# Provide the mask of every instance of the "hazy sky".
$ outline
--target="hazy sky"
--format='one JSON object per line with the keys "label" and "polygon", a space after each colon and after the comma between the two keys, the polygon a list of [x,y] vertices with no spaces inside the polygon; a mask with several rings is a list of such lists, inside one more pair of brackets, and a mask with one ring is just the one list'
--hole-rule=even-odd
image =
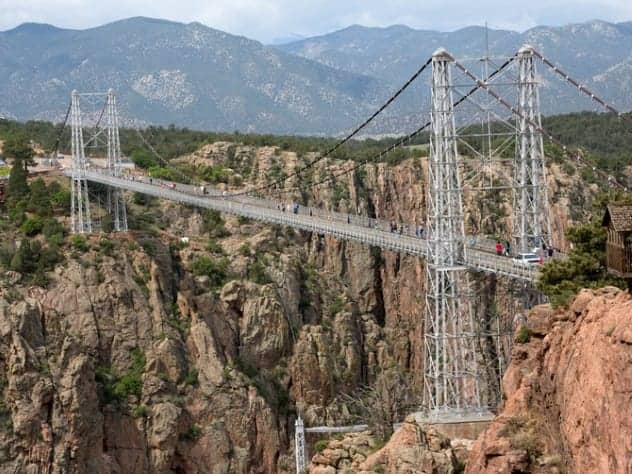
{"label": "hazy sky", "polygon": [[354,24],[370,26],[385,26],[393,24],[406,24],[412,27],[443,30],[451,30],[474,24],[483,24],[486,20],[492,28],[506,28],[522,31],[538,24],[557,25],[594,19],[613,21],[632,21],[632,0],[523,0],[519,2],[512,0],[106,0],[0,0],[0,30],[6,30],[25,22],[43,22],[69,28],[85,28],[132,16],[147,16],[186,22],[197,21],[212,27],[266,42],[299,35],[308,36],[325,33]]}

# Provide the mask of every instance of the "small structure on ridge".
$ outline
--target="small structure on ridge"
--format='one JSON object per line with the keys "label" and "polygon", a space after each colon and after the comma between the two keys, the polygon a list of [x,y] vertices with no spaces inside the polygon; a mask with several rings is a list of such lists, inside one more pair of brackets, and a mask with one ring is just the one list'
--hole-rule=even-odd
{"label": "small structure on ridge", "polygon": [[627,280],[629,289],[632,285],[632,204],[609,204],[601,224],[607,228],[607,244],[606,248],[607,258],[607,266],[608,272],[614,275]]}

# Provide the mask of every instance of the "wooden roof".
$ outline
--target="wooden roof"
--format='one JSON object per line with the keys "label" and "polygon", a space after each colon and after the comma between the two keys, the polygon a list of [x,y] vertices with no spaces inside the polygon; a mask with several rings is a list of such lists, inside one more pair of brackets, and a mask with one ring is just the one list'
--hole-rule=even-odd
{"label": "wooden roof", "polygon": [[603,219],[602,226],[609,226],[611,224],[615,231],[622,232],[632,231],[632,205],[616,205],[612,204],[607,206],[607,209]]}

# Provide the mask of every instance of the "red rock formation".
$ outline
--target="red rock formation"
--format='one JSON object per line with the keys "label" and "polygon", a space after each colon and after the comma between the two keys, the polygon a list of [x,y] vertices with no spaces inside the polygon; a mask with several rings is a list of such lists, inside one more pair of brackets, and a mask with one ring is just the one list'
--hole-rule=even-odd
{"label": "red rock formation", "polygon": [[605,473],[626,474],[632,472],[632,296],[613,287],[595,291],[583,290],[568,309],[555,311],[548,306],[537,307],[529,314],[530,341],[515,344],[511,364],[504,378],[503,385],[506,401],[502,411],[487,431],[481,435],[470,454],[466,473],[549,472]]}

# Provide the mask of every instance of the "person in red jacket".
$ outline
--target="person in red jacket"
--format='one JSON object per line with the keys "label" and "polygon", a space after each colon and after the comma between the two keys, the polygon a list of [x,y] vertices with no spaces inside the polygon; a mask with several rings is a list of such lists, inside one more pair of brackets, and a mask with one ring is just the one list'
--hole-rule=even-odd
{"label": "person in red jacket", "polygon": [[503,246],[500,241],[497,241],[495,248],[496,250],[497,255],[501,256],[503,253]]}

